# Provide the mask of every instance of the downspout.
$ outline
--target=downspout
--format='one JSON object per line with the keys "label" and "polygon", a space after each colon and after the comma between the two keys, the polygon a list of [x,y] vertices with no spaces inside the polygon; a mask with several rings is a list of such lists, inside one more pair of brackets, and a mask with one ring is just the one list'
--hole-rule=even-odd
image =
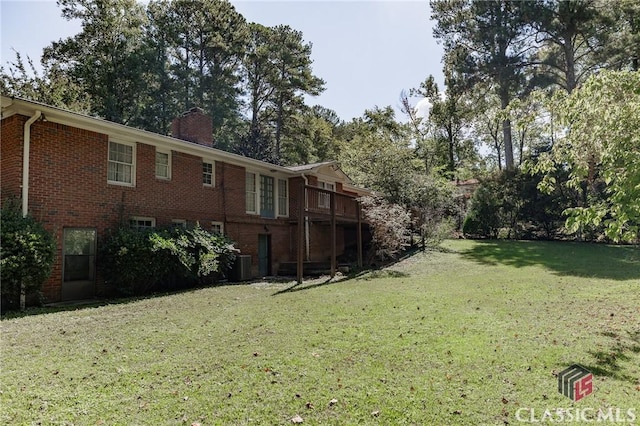
{"label": "downspout", "polygon": [[[28,213],[29,179],[30,140],[31,134],[31,125],[42,116],[41,111],[36,110],[33,116],[27,120],[24,127],[23,144],[23,158],[22,191],[22,213],[23,217],[26,217]],[[26,306],[26,292],[24,282],[20,282],[20,310],[24,310]]]}
{"label": "downspout", "polygon": [[[309,261],[310,259],[310,246],[309,225],[309,221],[308,216],[305,215],[305,250],[306,260]],[[305,187],[308,186],[308,179],[303,172],[301,175],[304,181]],[[305,197],[305,208],[308,208],[307,191],[304,191]]]}
{"label": "downspout", "polygon": [[30,147],[31,125],[41,117],[42,113],[38,110],[36,110],[33,116],[27,120],[24,127],[23,148],[22,187],[22,213],[23,217],[27,217],[28,211],[29,185]]}

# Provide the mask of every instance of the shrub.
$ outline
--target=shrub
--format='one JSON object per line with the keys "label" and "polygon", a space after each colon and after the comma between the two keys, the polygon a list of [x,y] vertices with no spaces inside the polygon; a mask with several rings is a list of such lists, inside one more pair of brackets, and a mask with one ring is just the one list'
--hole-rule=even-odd
{"label": "shrub", "polygon": [[26,295],[32,295],[37,293],[46,279],[50,276],[55,255],[55,243],[51,234],[38,222],[31,216],[23,217],[15,202],[9,202],[4,204],[1,211],[1,226],[0,265],[2,280],[1,292],[4,308],[12,309],[20,306],[21,285]]}
{"label": "shrub", "polygon": [[202,283],[206,280],[213,281],[222,277],[231,268],[237,251],[230,240],[223,235],[211,233],[197,225],[192,228],[175,227],[163,229],[137,230],[122,228],[116,231],[100,249],[101,268],[106,284],[113,286],[121,295],[141,295],[156,290],[170,290],[192,286]]}
{"label": "shrub", "polygon": [[363,213],[364,217],[369,224],[372,230],[372,256],[381,261],[392,259],[407,246],[410,238],[410,229],[411,219],[409,214],[405,208],[399,205],[389,203],[380,197],[370,196],[366,196],[359,199],[363,208]]}
{"label": "shrub", "polygon": [[[560,233],[563,221],[562,212],[573,203],[577,203],[577,194],[557,189],[549,194],[542,193],[537,188],[543,176],[537,175],[532,175],[516,171],[514,172],[502,172],[484,180],[474,193],[463,226],[463,232],[466,236],[495,238],[502,237],[509,238],[548,239],[557,237]],[[562,180],[564,177],[561,171],[556,173],[555,179]]]}

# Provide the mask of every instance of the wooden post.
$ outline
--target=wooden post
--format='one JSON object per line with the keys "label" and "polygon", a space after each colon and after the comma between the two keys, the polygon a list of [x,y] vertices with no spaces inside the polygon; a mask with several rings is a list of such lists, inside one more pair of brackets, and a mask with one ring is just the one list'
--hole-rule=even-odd
{"label": "wooden post", "polygon": [[304,182],[301,182],[299,194],[298,205],[298,220],[297,229],[298,233],[297,244],[297,283],[301,284],[303,280],[303,273],[304,245],[304,237],[305,207],[304,203],[305,195],[305,187]]}
{"label": "wooden post", "polygon": [[337,258],[336,235],[336,203],[335,192],[331,191],[330,194],[331,221],[331,275],[332,279],[335,276],[337,268]]}
{"label": "wooden post", "polygon": [[363,253],[362,232],[362,228],[361,207],[359,201],[355,200],[356,204],[357,228],[357,244],[358,266],[361,269],[363,265]]}

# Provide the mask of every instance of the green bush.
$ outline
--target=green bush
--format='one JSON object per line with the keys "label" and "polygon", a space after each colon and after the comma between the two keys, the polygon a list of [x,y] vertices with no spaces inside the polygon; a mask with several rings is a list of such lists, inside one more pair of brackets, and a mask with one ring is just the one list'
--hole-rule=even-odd
{"label": "green bush", "polygon": [[[463,233],[470,237],[493,238],[548,239],[562,237],[562,226],[564,221],[562,212],[573,204],[578,203],[578,194],[561,188],[547,194],[538,191],[538,185],[543,177],[539,175],[533,175],[517,171],[513,172],[501,172],[483,181],[473,194],[470,206],[463,224]],[[562,171],[558,171],[554,178],[560,181],[567,178]]]}
{"label": "green bush", "polygon": [[223,277],[233,264],[237,250],[229,239],[223,235],[208,232],[198,225],[193,228],[174,227],[163,229],[136,230],[125,228],[119,229],[109,237],[99,251],[101,270],[106,284],[113,287],[122,295],[140,295],[159,290],[172,290],[189,287],[209,281],[214,281]]}
{"label": "green bush", "polygon": [[3,304],[3,309],[13,309],[20,307],[21,286],[24,286],[25,295],[31,296],[39,292],[44,282],[50,275],[55,255],[55,243],[51,234],[38,222],[30,216],[23,217],[15,202],[7,202],[2,206],[1,215],[0,273],[2,278],[1,292]]}

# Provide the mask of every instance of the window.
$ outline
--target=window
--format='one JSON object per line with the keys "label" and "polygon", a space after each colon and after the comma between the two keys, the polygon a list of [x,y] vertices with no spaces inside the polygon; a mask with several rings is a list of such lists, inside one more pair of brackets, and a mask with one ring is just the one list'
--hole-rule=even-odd
{"label": "window", "polygon": [[[330,198],[331,198],[329,193],[323,193],[325,192],[317,194],[319,195],[318,203],[318,207],[323,208],[330,209]],[[324,189],[331,191],[335,191],[335,183],[330,183],[318,181],[318,187]]]}
{"label": "window", "polygon": [[133,229],[140,230],[147,229],[155,227],[155,218],[143,217],[132,217],[129,222],[130,228]]}
{"label": "window", "polygon": [[112,183],[129,185],[133,186],[134,182],[134,146],[109,141],[108,166],[108,182]]}
{"label": "window", "polygon": [[184,219],[173,219],[172,222],[172,226],[177,227],[186,228],[187,226],[187,221]]}
{"label": "window", "polygon": [[224,224],[221,222],[211,222],[211,230],[213,233],[224,234]]}
{"label": "window", "polygon": [[209,186],[213,186],[214,182],[213,175],[213,163],[205,162],[203,162],[203,184]]}
{"label": "window", "polygon": [[246,213],[257,213],[256,206],[256,173],[247,172],[245,180],[246,204]]}
{"label": "window", "polygon": [[288,216],[288,181],[285,179],[278,179],[278,216]]}
{"label": "window", "polygon": [[166,152],[162,152],[156,151],[155,161],[156,169],[156,177],[163,179],[170,179],[170,154]]}
{"label": "window", "polygon": [[260,216],[268,218],[275,218],[274,184],[274,178],[269,176],[260,175]]}

